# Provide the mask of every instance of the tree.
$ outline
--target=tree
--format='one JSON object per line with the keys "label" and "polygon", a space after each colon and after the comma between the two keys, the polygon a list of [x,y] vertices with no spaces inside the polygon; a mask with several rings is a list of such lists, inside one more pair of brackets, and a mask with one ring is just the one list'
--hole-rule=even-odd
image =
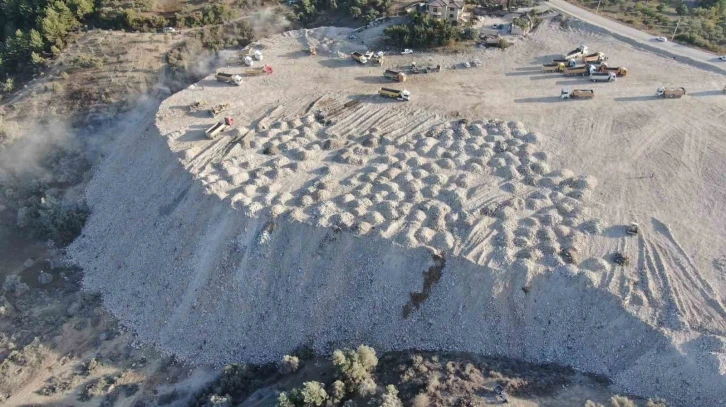
{"label": "tree", "polygon": [[386,391],[381,398],[380,407],[403,407],[401,400],[397,397],[398,391],[394,385],[386,385]]}
{"label": "tree", "polygon": [[326,401],[329,397],[322,383],[313,381],[303,383],[303,388],[301,392],[302,397],[304,402],[306,406],[312,406],[316,407],[323,406]]}
{"label": "tree", "polygon": [[349,8],[349,12],[352,17],[357,18],[361,16],[362,15],[362,11],[359,7],[353,6]]}
{"label": "tree", "polygon": [[656,7],[656,9],[657,11],[662,13],[664,12],[666,7],[664,3],[659,3]]}
{"label": "tree", "polygon": [[686,4],[685,3],[681,3],[676,9],[676,11],[678,15],[683,16],[688,15],[689,11],[689,10]]}

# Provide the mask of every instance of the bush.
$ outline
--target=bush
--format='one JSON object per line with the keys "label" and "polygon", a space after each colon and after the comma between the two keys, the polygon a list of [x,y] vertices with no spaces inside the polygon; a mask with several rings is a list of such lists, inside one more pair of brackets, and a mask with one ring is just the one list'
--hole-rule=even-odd
{"label": "bush", "polygon": [[676,9],[676,13],[681,16],[683,16],[688,15],[689,11],[688,7],[685,3],[681,3]]}
{"label": "bush", "polygon": [[329,393],[331,402],[335,404],[339,404],[345,397],[347,393],[346,392],[346,387],[344,382],[337,380],[331,384]]}
{"label": "bush", "polygon": [[646,407],[667,407],[665,400],[658,398],[654,399],[649,399],[646,405]]}
{"label": "bush", "polygon": [[298,370],[299,366],[299,358],[295,356],[284,355],[282,362],[281,369],[281,373],[286,374],[294,373]]}
{"label": "bush", "polygon": [[380,407],[404,407],[401,401],[397,396],[399,392],[394,385],[388,385],[386,388],[386,392],[382,395],[380,403]]}
{"label": "bush", "polygon": [[611,397],[610,401],[611,407],[637,407],[637,405],[627,397],[625,396],[616,395],[612,397]]}
{"label": "bush", "polygon": [[103,61],[101,58],[85,54],[81,54],[76,56],[71,60],[71,64],[77,67],[86,68],[101,68],[103,65]]}
{"label": "bush", "polygon": [[304,402],[306,406],[313,406],[317,407],[322,406],[329,397],[322,383],[313,381],[303,383],[303,388],[301,392]]}

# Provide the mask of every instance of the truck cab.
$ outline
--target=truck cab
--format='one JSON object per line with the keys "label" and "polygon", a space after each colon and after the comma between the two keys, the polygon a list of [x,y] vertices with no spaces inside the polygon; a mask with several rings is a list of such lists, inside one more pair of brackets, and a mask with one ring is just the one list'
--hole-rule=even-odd
{"label": "truck cab", "polygon": [[411,95],[409,91],[405,90],[400,90],[388,88],[381,88],[378,93],[382,96],[392,98],[403,101],[409,101]]}

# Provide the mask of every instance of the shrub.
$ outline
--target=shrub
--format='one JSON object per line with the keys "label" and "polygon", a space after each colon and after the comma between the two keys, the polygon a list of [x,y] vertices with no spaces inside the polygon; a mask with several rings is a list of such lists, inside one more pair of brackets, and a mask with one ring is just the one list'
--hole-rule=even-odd
{"label": "shrub", "polygon": [[689,11],[688,7],[685,3],[681,3],[676,9],[676,13],[681,16],[683,16],[688,15]]}
{"label": "shrub", "polygon": [[301,394],[304,402],[306,406],[313,406],[317,407],[323,405],[329,397],[322,383],[313,381],[303,383],[303,389],[301,390]]}
{"label": "shrub", "polygon": [[646,405],[646,407],[667,407],[665,400],[658,398],[654,399],[649,399]]}
{"label": "shrub", "polygon": [[85,54],[81,54],[76,56],[71,60],[71,64],[78,67],[85,68],[101,68],[103,65],[103,61],[101,58]]}
{"label": "shrub", "polygon": [[337,404],[341,402],[346,395],[346,387],[344,382],[337,380],[331,384],[329,393],[331,402]]}
{"label": "shrub", "polygon": [[286,374],[294,373],[298,370],[299,366],[299,358],[296,356],[284,355],[282,362],[281,369],[281,373]]}
{"label": "shrub", "polygon": [[397,396],[399,392],[394,385],[386,385],[386,391],[381,398],[380,407],[404,407],[401,401]]}
{"label": "shrub", "polygon": [[637,405],[627,397],[625,396],[616,395],[612,397],[611,397],[610,401],[611,407],[637,407]]}
{"label": "shrub", "polygon": [[333,353],[332,357],[333,365],[338,369],[338,378],[345,384],[348,389],[356,389],[358,393],[364,396],[374,394],[376,389],[371,373],[378,363],[378,359],[374,349],[365,345],[361,345],[358,349],[354,351],[349,349],[337,350]]}

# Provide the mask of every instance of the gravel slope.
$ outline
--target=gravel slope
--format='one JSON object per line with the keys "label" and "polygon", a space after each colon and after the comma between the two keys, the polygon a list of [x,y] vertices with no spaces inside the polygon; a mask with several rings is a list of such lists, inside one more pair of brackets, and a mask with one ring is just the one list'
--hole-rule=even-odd
{"label": "gravel slope", "polygon": [[[330,28],[282,34],[262,41],[266,61],[276,69],[272,76],[249,78],[238,88],[204,79],[204,90],[181,91],[163,103],[153,124],[123,139],[99,171],[87,195],[94,214],[69,252],[86,271],[86,288],[101,291],[109,308],[145,340],[196,362],[273,361],[303,341],[322,349],[365,341],[384,349],[417,348],[462,350],[560,363],[611,376],[621,389],[648,396],[664,396],[676,404],[688,405],[697,395],[703,403],[716,405],[726,399],[725,360],[724,276],[718,260],[726,250],[724,230],[723,119],[723,78],[628,46],[608,37],[577,29],[561,31],[554,22],[505,52],[474,50],[465,53],[415,55],[418,65],[451,64],[480,57],[484,67],[411,77],[404,85],[414,94],[409,104],[368,96],[389,83],[380,80],[381,68],[359,66],[337,55],[359,47],[346,41],[348,30]],[[613,66],[625,60],[631,75],[608,85],[538,72],[538,63],[583,41],[611,56]],[[211,105],[228,102],[239,127],[216,141],[204,140],[203,130],[214,122],[203,113],[188,114],[188,105],[201,99]],[[687,86],[689,97],[664,102],[650,96],[661,83]],[[589,101],[559,101],[561,86],[594,88],[598,97]],[[622,226],[635,219],[641,223],[641,237],[627,237]],[[629,266],[616,266],[611,260],[615,250],[630,256]],[[412,57],[392,56],[385,67],[409,63]],[[312,114],[323,110],[333,122],[323,127]],[[320,47],[317,58],[305,55],[310,42]]]}

